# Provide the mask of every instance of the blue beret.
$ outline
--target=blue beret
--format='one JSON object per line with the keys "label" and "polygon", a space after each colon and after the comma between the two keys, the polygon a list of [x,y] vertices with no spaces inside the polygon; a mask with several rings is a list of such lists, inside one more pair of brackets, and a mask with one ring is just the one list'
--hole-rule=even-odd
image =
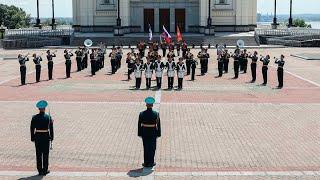
{"label": "blue beret", "polygon": [[152,97],[148,97],[145,99],[145,103],[151,105],[155,103],[155,99]]}
{"label": "blue beret", "polygon": [[48,106],[48,102],[44,100],[40,100],[42,101],[39,101],[36,105],[37,108],[42,109],[46,108]]}

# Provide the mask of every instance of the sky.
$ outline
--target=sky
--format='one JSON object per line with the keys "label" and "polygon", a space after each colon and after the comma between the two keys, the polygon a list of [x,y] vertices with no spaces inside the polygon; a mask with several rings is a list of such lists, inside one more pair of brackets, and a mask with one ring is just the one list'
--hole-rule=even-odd
{"label": "sky", "polygon": [[[320,0],[293,0],[293,14],[320,14]],[[29,14],[34,17],[36,17],[36,0],[0,0],[0,4],[15,5],[22,8]],[[55,17],[72,17],[72,0],[55,0]],[[274,0],[258,0],[258,12],[264,14],[273,14]],[[39,0],[40,4],[40,17],[51,17],[51,0]],[[277,12],[279,14],[289,14],[289,4],[290,0],[277,0],[278,7]]]}

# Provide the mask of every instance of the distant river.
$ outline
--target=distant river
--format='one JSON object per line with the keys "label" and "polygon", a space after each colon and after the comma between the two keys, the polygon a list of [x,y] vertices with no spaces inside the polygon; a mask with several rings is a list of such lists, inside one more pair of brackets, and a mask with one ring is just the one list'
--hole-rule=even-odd
{"label": "distant river", "polygon": [[[312,28],[316,29],[320,29],[320,21],[314,21],[310,22],[306,22],[307,24],[311,24]],[[265,25],[270,24],[273,22],[258,22],[258,24]]]}

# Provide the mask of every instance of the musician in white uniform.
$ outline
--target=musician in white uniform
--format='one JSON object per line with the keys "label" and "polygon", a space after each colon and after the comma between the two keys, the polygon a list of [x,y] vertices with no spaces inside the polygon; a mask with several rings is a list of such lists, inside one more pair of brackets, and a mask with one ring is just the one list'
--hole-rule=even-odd
{"label": "musician in white uniform", "polygon": [[143,68],[143,66],[140,61],[140,58],[137,58],[136,60],[136,64],[134,66],[134,72],[136,80],[136,89],[140,89],[141,84],[141,80]]}
{"label": "musician in white uniform", "polygon": [[173,89],[174,78],[175,74],[175,68],[176,66],[174,60],[173,62],[173,58],[169,58],[167,63],[166,64],[167,71],[168,81],[168,89],[171,89],[169,90]]}
{"label": "musician in white uniform", "polygon": [[180,56],[179,61],[177,64],[176,68],[178,75],[178,90],[181,90],[183,86],[183,79],[185,75],[186,69],[186,67],[183,61],[183,58],[181,57]]}
{"label": "musician in white uniform", "polygon": [[156,74],[157,88],[160,89],[161,89],[162,81],[163,71],[165,66],[163,62],[161,62],[161,57],[162,56],[158,55],[157,60],[154,64],[154,67]]}
{"label": "musician in white uniform", "polygon": [[151,88],[151,80],[153,72],[153,63],[151,63],[151,58],[149,57],[147,57],[147,62],[145,63],[143,68],[145,72],[146,84],[146,88],[149,89]]}

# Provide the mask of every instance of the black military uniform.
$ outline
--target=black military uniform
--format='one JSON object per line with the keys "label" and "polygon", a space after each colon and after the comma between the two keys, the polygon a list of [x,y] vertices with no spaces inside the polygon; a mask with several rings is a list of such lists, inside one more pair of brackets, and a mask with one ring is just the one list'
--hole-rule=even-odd
{"label": "black military uniform", "polygon": [[184,56],[185,60],[186,58],[186,63],[187,75],[190,75],[191,69],[191,63],[193,59],[193,55],[190,51],[190,49],[188,49],[186,54]]}
{"label": "black military uniform", "polygon": [[241,70],[244,72],[242,73],[246,73],[247,72],[248,58],[247,50],[246,49],[241,53],[240,57],[241,61]]}
{"label": "black military uniform", "polygon": [[39,173],[39,175],[45,175],[49,173],[48,169],[49,161],[49,155],[50,141],[52,142],[54,138],[53,123],[52,119],[50,115],[45,114],[45,109],[47,105],[47,101],[40,101],[36,104],[40,111],[39,114],[33,116],[31,122],[30,131],[31,137],[31,141],[35,143],[36,155],[37,165],[37,169]]}
{"label": "black military uniform", "polygon": [[194,81],[195,79],[195,73],[196,67],[198,63],[193,57],[192,55],[191,68],[191,80]]}
{"label": "black military uniform", "polygon": [[142,138],[144,150],[144,161],[143,166],[146,167],[152,167],[156,165],[154,159],[156,150],[157,138],[162,136],[161,135],[161,128],[160,117],[159,113],[156,112],[152,110],[152,106],[155,102],[154,98],[150,97],[145,99],[145,101],[147,105],[147,110],[144,111],[139,114],[138,129],[138,136]]}
{"label": "black military uniform", "polygon": [[97,67],[97,56],[95,50],[92,49],[92,51],[90,55],[91,70],[91,72],[92,76],[96,75]]}
{"label": "black military uniform", "polygon": [[146,44],[144,42],[140,42],[137,46],[138,49],[140,54],[140,56],[142,59],[145,55]]}
{"label": "black military uniform", "polygon": [[256,71],[258,58],[257,54],[259,54],[255,51],[253,56],[250,56],[248,57],[252,59],[251,65],[251,69],[252,79],[251,83],[254,83],[256,80]]}
{"label": "black military uniform", "polygon": [[111,53],[110,52],[109,57],[111,58],[110,62],[111,60],[111,68],[112,74],[116,74],[115,73],[117,70],[117,64],[118,66],[117,61],[117,56],[116,58],[117,54],[115,49],[113,49]]}
{"label": "black military uniform", "polygon": [[51,54],[49,49],[47,52],[48,67],[48,76],[49,80],[52,80],[53,78],[52,79],[53,75],[53,63],[54,65],[53,61],[53,57],[56,57],[56,54],[52,53]]}
{"label": "black military uniform", "polygon": [[36,56],[36,54],[34,54],[33,57],[34,57],[33,62],[35,63],[36,73],[36,82],[40,82],[41,72],[41,63],[42,59],[41,56]]}
{"label": "black military uniform", "polygon": [[177,56],[180,56],[181,47],[181,43],[179,42],[177,42],[176,45],[177,52]]}
{"label": "black military uniform", "polygon": [[73,53],[69,52],[66,50],[64,52],[65,54],[64,55],[66,62],[65,60],[66,70],[66,78],[70,78],[71,71],[71,67],[72,61],[71,63],[71,58],[73,55]]}
{"label": "black military uniform", "polygon": [[279,82],[278,87],[279,89],[283,88],[283,78],[284,72],[283,68],[285,63],[284,58],[284,57],[282,54],[280,59],[276,59],[275,63],[278,64],[277,72],[278,80],[278,84]]}
{"label": "black military uniform", "polygon": [[83,52],[82,67],[82,69],[84,69],[88,67],[88,58],[89,50],[86,48],[85,48],[82,50]]}
{"label": "black military uniform", "polygon": [[230,54],[229,55],[227,48],[223,54],[222,59],[223,57],[223,68],[225,73],[228,73],[229,62]]}
{"label": "black military uniform", "polygon": [[240,61],[239,63],[240,57],[240,51],[241,50],[237,49],[236,48],[235,53],[236,54],[232,55],[234,59],[234,71],[235,77],[233,78],[237,79],[239,75],[239,67],[240,63],[239,65]]}
{"label": "black military uniform", "polygon": [[262,85],[266,85],[267,83],[268,69],[268,65],[270,61],[270,56],[268,55],[266,57],[262,57],[260,60],[262,63],[263,61],[262,71],[264,83],[263,81]]}
{"label": "black military uniform", "polygon": [[217,58],[218,62],[218,70],[219,74],[218,77],[222,77],[223,73],[223,69],[224,61],[223,62],[224,58],[223,60],[223,55],[219,54],[221,55],[218,55],[218,60]]}
{"label": "black military uniform", "polygon": [[131,80],[131,75],[134,71],[134,68],[135,62],[133,58],[136,58],[136,54],[133,52],[129,53],[127,55],[126,64],[127,62],[128,73],[127,71],[128,76],[128,80]]}
{"label": "black military uniform", "polygon": [[80,48],[75,52],[76,56],[77,70],[78,72],[82,70],[83,69],[82,65],[83,67],[82,61],[83,57],[83,53],[81,49]]}
{"label": "black military uniform", "polygon": [[210,54],[206,53],[205,49],[201,49],[203,50],[197,54],[199,55],[197,56],[200,60],[201,71],[201,75],[205,75],[206,72],[207,74],[208,68],[208,61],[209,55]]}
{"label": "black military uniform", "polygon": [[186,54],[189,49],[188,50],[187,43],[185,42],[183,42],[182,46],[181,50],[182,48],[182,57],[185,58],[186,58]]}
{"label": "black military uniform", "polygon": [[26,56],[22,56],[20,53],[18,57],[18,58],[20,66],[21,83],[21,85],[25,85],[26,83],[26,61],[29,61],[29,58]]}

